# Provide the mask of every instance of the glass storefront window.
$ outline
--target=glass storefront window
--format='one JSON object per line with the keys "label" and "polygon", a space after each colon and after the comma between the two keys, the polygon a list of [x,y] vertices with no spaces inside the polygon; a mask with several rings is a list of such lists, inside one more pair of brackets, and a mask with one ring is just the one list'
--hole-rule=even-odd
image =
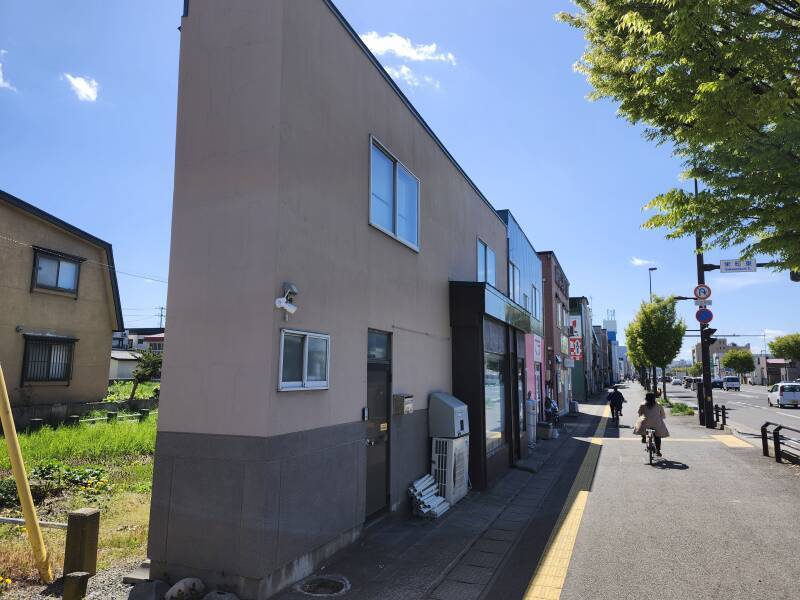
{"label": "glass storefront window", "polygon": [[503,366],[504,356],[485,352],[484,359],[485,412],[486,430],[486,451],[488,455],[504,444],[505,402],[505,392]]}

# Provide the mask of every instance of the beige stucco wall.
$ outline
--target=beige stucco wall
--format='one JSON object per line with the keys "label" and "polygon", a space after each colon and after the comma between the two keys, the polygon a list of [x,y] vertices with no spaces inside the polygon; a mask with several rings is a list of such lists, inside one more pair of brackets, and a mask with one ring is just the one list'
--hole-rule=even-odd
{"label": "beige stucco wall", "polygon": [[[16,243],[0,237],[0,357],[12,405],[65,403],[99,401],[105,396],[109,369],[111,335],[114,324],[114,306],[107,268],[96,264],[108,262],[104,250],[35,217],[0,201],[0,232],[24,244]],[[68,384],[32,384],[20,389],[24,349],[23,333],[49,333],[79,338],[75,345],[72,381]],[[34,250],[26,244],[35,245],[89,259],[81,265],[77,299],[59,294],[30,290]]]}
{"label": "beige stucco wall", "polygon": [[[476,279],[476,236],[488,242],[496,254],[497,287],[505,291],[507,243],[504,224],[469,185],[321,0],[243,0],[236,3],[193,0],[182,30],[175,182],[167,334],[170,340],[163,373],[159,428],[168,431],[268,436],[360,420],[366,401],[366,349],[368,327],[393,333],[393,391],[414,394],[416,409],[426,408],[430,391],[451,388],[451,352],[447,281]],[[420,179],[420,250],[418,254],[369,225],[370,134],[376,137]],[[331,379],[328,391],[277,392],[279,339],[281,327],[322,332],[331,335]],[[298,310],[287,323],[273,304],[286,280],[299,286]]]}

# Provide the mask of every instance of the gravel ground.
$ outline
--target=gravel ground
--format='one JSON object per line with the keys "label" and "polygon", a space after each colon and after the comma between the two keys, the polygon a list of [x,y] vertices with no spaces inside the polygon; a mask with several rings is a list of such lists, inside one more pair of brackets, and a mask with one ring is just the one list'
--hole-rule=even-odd
{"label": "gravel ground", "polygon": [[[127,600],[129,591],[132,586],[122,583],[123,576],[133,570],[141,561],[141,559],[120,563],[90,578],[86,598],[90,600]],[[61,579],[48,586],[37,585],[20,587],[13,586],[5,596],[10,600],[30,600],[48,598],[62,598],[62,592]]]}

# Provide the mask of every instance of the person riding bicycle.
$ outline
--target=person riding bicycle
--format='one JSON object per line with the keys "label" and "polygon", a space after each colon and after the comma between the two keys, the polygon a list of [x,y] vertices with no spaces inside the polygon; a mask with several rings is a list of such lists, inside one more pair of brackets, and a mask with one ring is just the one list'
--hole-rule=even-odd
{"label": "person riding bicycle", "polygon": [[665,423],[665,412],[662,406],[656,403],[656,398],[654,393],[647,393],[645,397],[645,401],[641,403],[638,409],[639,418],[638,418],[633,431],[634,435],[640,435],[642,439],[642,443],[647,443],[645,438],[647,429],[655,429],[654,439],[656,448],[656,455],[661,457],[661,439],[670,435]]}
{"label": "person riding bicycle", "polygon": [[618,386],[614,384],[612,391],[608,394],[607,399],[612,411],[612,416],[622,416],[622,404],[626,401],[622,393],[618,390]]}

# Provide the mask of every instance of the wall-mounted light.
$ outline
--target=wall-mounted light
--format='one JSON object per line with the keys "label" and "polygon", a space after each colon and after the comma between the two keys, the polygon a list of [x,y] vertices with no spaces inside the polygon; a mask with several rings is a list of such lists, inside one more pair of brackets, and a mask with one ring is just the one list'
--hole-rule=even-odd
{"label": "wall-mounted light", "polygon": [[288,322],[288,317],[296,312],[298,307],[294,303],[295,297],[299,294],[299,290],[296,285],[290,282],[284,282],[283,287],[283,296],[276,298],[275,303],[276,308],[285,310],[284,317]]}

